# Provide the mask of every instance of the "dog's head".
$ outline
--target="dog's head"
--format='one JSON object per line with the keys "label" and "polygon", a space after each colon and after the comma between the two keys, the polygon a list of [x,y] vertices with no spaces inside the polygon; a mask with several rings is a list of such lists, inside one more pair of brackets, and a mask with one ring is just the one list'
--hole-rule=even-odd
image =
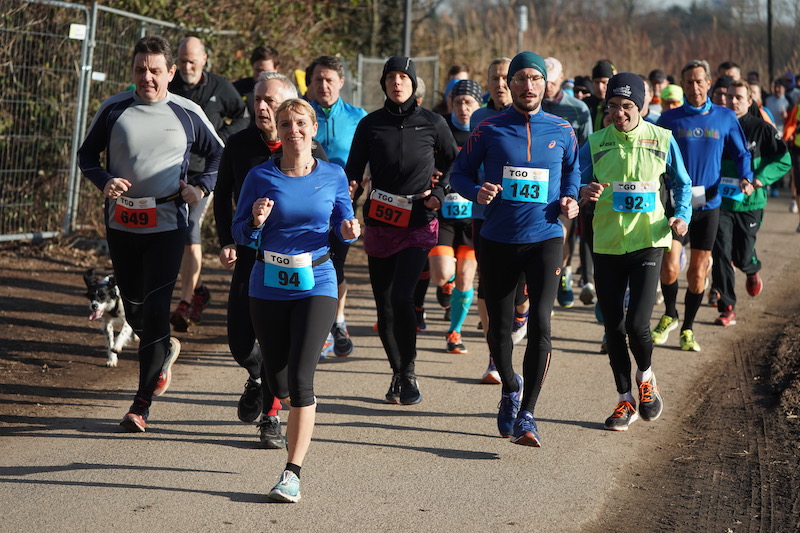
{"label": "dog's head", "polygon": [[102,278],[95,274],[94,269],[89,269],[84,276],[84,280],[86,284],[87,288],[86,296],[90,303],[89,304],[90,313],[89,320],[97,320],[101,318],[106,310],[114,307],[119,294],[119,290],[117,286],[113,275],[109,275]]}

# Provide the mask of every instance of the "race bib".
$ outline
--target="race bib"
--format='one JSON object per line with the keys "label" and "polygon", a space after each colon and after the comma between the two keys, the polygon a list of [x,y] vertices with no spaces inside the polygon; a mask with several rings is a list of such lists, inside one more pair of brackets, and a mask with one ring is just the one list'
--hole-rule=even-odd
{"label": "race bib", "polygon": [[503,166],[502,188],[503,187],[502,195],[504,199],[524,202],[547,203],[549,184],[549,169],[531,168],[525,167]]}
{"label": "race bib", "polygon": [[722,177],[718,189],[722,197],[728,198],[739,203],[745,199],[745,193],[741,191],[739,186],[740,180],[736,178],[726,177]]}
{"label": "race bib", "polygon": [[457,193],[450,193],[445,196],[445,200],[442,209],[442,217],[449,219],[466,219],[472,217],[472,202],[463,197]]}
{"label": "race bib", "polygon": [[156,201],[154,197],[132,198],[122,196],[116,199],[115,215],[114,218],[117,223],[128,228],[153,228],[157,226],[157,220]]}
{"label": "race bib", "polygon": [[264,264],[264,284],[269,287],[290,290],[297,290],[304,291],[312,289],[315,285],[311,253],[304,253],[296,255],[287,255],[268,251],[263,251]]}
{"label": "race bib", "polygon": [[636,181],[615,181],[612,185],[612,203],[614,211],[625,213],[642,213],[654,211],[658,196],[659,183],[654,181],[652,182]]}
{"label": "race bib", "polygon": [[378,220],[399,227],[408,227],[412,209],[412,201],[406,197],[401,195],[396,195],[376,189],[370,194],[370,206],[367,214],[371,219]]}

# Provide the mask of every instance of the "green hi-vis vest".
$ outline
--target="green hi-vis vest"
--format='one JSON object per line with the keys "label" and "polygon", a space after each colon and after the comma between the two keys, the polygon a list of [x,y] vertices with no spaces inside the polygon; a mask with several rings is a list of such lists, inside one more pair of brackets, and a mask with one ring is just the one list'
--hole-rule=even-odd
{"label": "green hi-vis vest", "polygon": [[640,119],[640,125],[628,133],[618,131],[613,125],[589,135],[589,141],[595,182],[611,184],[604,190],[596,204],[593,221],[595,253],[617,255],[653,247],[671,247],[671,231],[660,197],[661,175],[665,173],[670,144],[671,132]]}

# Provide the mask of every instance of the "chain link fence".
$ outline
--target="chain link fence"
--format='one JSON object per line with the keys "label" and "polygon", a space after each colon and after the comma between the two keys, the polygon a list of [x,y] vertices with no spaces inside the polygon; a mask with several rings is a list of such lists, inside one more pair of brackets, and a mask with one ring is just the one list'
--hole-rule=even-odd
{"label": "chain link fence", "polygon": [[[355,104],[369,112],[373,111],[382,107],[386,97],[380,86],[380,80],[385,62],[389,58],[371,58],[358,55],[358,71]],[[435,104],[435,89],[439,87],[438,78],[438,56],[429,56],[427,57],[411,57],[415,65],[418,78],[422,77],[426,86],[425,106],[429,108]]]}

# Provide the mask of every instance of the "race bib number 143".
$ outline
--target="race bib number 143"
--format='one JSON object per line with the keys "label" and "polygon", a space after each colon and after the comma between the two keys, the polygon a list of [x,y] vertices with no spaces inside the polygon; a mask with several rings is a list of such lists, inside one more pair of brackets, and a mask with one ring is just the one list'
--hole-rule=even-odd
{"label": "race bib number 143", "polygon": [[524,202],[543,203],[547,203],[548,199],[549,179],[549,169],[531,168],[525,167],[503,166],[502,188],[503,186],[502,196],[504,199]]}

